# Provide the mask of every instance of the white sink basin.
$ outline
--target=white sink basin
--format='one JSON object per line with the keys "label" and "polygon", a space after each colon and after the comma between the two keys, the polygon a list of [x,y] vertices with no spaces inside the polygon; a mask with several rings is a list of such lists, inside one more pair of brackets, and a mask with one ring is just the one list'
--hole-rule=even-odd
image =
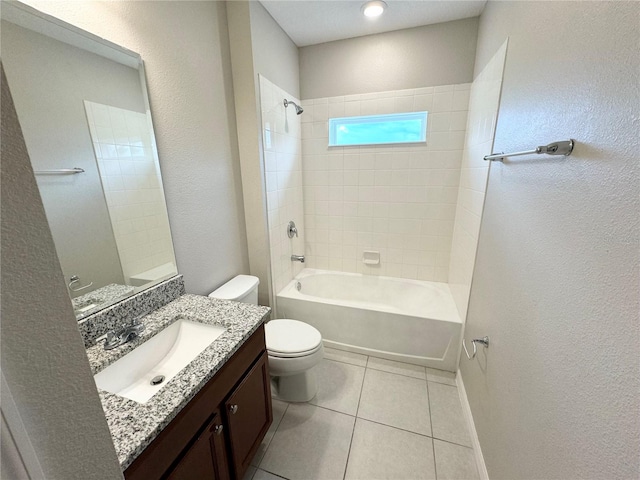
{"label": "white sink basin", "polygon": [[[130,399],[140,403],[145,403],[216,339],[226,331],[224,327],[202,324],[184,319],[180,319],[93,377],[99,388]],[[159,376],[164,376],[164,380],[156,385],[152,385],[152,379]]]}

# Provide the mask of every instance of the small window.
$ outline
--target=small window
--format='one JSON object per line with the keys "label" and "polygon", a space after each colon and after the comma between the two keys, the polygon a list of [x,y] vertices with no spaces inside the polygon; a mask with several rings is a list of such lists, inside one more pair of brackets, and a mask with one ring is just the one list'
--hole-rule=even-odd
{"label": "small window", "polygon": [[413,143],[426,142],[427,124],[427,111],[419,112],[351,117],[329,119],[329,146],[375,145],[380,144]]}

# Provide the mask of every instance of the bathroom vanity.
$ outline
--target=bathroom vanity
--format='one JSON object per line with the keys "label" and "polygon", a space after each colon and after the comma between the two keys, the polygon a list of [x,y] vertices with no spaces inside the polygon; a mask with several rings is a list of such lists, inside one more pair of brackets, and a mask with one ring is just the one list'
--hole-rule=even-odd
{"label": "bathroom vanity", "polygon": [[166,477],[173,479],[217,479],[242,478],[250,462],[272,421],[271,402],[264,338],[264,328],[262,325],[244,344],[241,348],[187,405],[181,411],[177,416],[143,452],[125,472],[125,479],[146,479]]}
{"label": "bathroom vanity", "polygon": [[142,318],[145,329],[140,337],[114,350],[106,351],[100,343],[86,350],[94,375],[106,369],[177,322],[184,321],[224,328],[224,332],[183,368],[169,379],[144,403],[125,397],[134,396],[131,386],[116,392],[98,389],[116,450],[126,479],[221,479],[242,478],[267,431],[272,421],[271,396],[263,323],[269,312],[269,308],[218,300],[194,295],[184,295]]}

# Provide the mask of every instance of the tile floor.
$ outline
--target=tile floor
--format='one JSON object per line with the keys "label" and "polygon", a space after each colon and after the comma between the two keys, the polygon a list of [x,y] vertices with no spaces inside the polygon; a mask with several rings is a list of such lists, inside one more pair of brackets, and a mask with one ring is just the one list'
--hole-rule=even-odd
{"label": "tile floor", "polygon": [[324,360],[316,367],[319,385],[318,395],[308,403],[288,403],[273,399],[273,423],[243,480],[319,480],[384,479],[407,480],[431,479],[444,480],[477,480],[478,476],[470,438],[459,399],[454,374],[417,366],[326,348]]}

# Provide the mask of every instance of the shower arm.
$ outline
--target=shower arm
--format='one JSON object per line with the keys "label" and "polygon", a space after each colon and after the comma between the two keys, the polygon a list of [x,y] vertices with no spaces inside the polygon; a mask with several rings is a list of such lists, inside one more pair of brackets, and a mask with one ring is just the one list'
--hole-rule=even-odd
{"label": "shower arm", "polygon": [[296,103],[287,99],[284,99],[283,103],[286,109],[290,104],[294,106],[296,110],[296,114],[299,115],[303,113],[303,108]]}

